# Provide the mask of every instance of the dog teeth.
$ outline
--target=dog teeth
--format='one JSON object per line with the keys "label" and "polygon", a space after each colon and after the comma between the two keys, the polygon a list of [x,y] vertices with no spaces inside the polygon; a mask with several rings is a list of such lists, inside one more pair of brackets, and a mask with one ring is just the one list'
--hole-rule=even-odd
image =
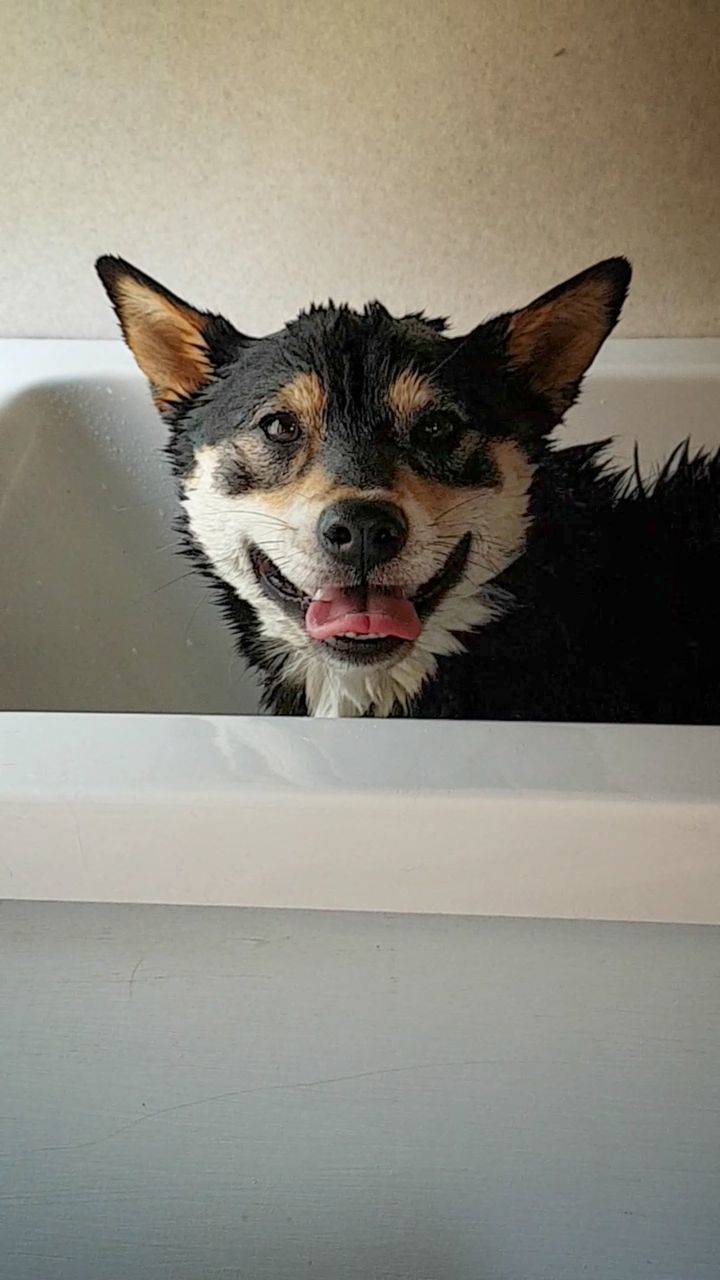
{"label": "dog teeth", "polygon": [[359,633],[353,631],[349,631],[341,634],[340,638],[352,640],[357,640],[369,642],[376,640],[388,638],[387,637],[386,633],[375,633],[371,634]]}

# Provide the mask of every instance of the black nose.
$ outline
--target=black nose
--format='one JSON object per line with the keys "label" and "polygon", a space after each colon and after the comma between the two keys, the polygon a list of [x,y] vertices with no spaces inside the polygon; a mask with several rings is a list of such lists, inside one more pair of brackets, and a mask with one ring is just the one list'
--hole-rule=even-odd
{"label": "black nose", "polygon": [[388,503],[375,501],[347,500],[330,505],[322,512],[318,521],[317,534],[321,547],[335,559],[365,574],[373,568],[390,560],[399,553],[407,540],[408,530],[407,520],[400,508]]}

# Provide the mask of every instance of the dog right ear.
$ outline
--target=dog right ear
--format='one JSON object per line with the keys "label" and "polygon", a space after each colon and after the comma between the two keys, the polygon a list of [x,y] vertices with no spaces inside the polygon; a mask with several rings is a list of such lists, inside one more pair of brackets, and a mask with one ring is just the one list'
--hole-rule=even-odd
{"label": "dog right ear", "polygon": [[628,291],[632,273],[630,263],[624,257],[615,257],[598,263],[552,289],[524,308],[507,316],[506,347],[510,362],[525,378],[533,390],[544,398],[556,414],[561,416],[577,398],[583,377],[618,320]]}
{"label": "dog right ear", "polygon": [[169,414],[213,380],[219,368],[231,362],[243,346],[252,340],[239,333],[225,318],[195,309],[135,267],[118,257],[104,256],[97,260],[96,269],[116,313],[126,342],[150,384],[154,402],[162,414]]}

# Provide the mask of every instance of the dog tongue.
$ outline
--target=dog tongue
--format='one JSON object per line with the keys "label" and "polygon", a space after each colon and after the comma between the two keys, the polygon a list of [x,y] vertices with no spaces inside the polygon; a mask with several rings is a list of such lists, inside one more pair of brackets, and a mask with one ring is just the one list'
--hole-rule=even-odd
{"label": "dog tongue", "polygon": [[420,634],[421,624],[413,603],[399,592],[369,588],[363,597],[351,590],[330,586],[322,590],[322,598],[313,600],[308,607],[305,620],[306,631],[312,638],[320,641],[349,632],[371,636],[391,636],[406,640],[415,640]]}

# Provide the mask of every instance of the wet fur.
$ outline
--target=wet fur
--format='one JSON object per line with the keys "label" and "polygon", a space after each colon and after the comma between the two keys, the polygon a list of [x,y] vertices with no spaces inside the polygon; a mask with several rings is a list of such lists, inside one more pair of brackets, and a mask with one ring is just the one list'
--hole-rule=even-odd
{"label": "wet fur", "polygon": [[[395,320],[377,303],[357,314],[344,307],[313,308],[270,339],[250,340],[220,318],[195,310],[120,260],[102,259],[99,271],[170,430],[169,453],[180,491],[184,548],[213,586],[245,658],[262,674],[266,708],[280,714],[441,716],[466,718],[718,722],[718,608],[714,586],[720,568],[719,457],[680,451],[649,487],[614,473],[606,467],[601,446],[555,451],[547,439],[577,396],[585,370],[618,317],[629,279],[627,263],[611,259],[551,291],[525,309],[491,320],[463,338],[447,338],[443,322],[414,315]],[[400,558],[373,574],[374,585],[400,586],[411,597],[436,572],[456,541],[470,532],[473,542],[465,571],[426,621],[419,640],[388,665],[352,666],[309,639],[295,618],[263,592],[250,565],[248,547],[260,547],[294,585],[311,596],[323,573],[314,527],[325,505],[352,494],[393,500],[407,514],[411,536]],[[454,445],[445,451],[417,445],[416,426],[428,412],[451,413],[463,426]],[[297,447],[270,448],[258,427],[269,413],[288,411],[303,427]]]}
{"label": "wet fur", "polygon": [[525,553],[496,581],[508,600],[506,613],[473,636],[466,653],[452,663],[441,662],[435,679],[410,708],[410,714],[430,717],[638,723],[720,724],[720,607],[717,585],[720,575],[720,452],[691,452],[687,443],[679,447],[659,474],[647,482],[609,467],[604,443],[550,452],[534,478],[530,511],[531,531]]}

